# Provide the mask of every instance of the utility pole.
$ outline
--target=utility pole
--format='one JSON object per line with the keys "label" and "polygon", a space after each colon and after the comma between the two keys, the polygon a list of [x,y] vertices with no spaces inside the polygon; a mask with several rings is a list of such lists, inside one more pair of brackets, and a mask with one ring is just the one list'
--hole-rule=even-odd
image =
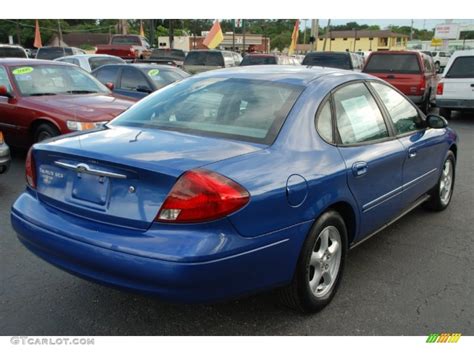
{"label": "utility pole", "polygon": [[411,22],[410,33],[410,41],[414,40],[413,39],[413,27],[414,21],[412,18]]}
{"label": "utility pole", "polygon": [[[150,32],[149,38],[151,46],[154,47],[155,45],[155,21],[154,19],[150,19],[149,22],[149,34]],[[158,46],[159,48],[159,45]]]}
{"label": "utility pole", "polygon": [[236,50],[235,49],[235,38],[236,22],[235,24],[236,20],[234,18],[233,20],[233,24],[232,41],[232,51]]}
{"label": "utility pole", "polygon": [[58,35],[59,43],[59,47],[62,47],[63,40],[61,27],[60,20],[60,19],[57,20],[58,28]]}
{"label": "utility pole", "polygon": [[169,45],[170,49],[174,49],[174,20],[170,19],[169,22]]}
{"label": "utility pole", "polygon": [[357,33],[357,30],[358,29],[354,28],[354,39],[353,48],[353,52],[357,51],[356,50]]}
{"label": "utility pole", "polygon": [[306,44],[306,33],[307,25],[307,21],[305,18],[304,22],[304,26],[303,41],[303,45]]}
{"label": "utility pole", "polygon": [[327,40],[330,34],[330,24],[331,20],[329,18],[328,21],[326,29],[326,33],[323,45],[323,51],[326,51],[326,46]]}
{"label": "utility pole", "polygon": [[245,33],[246,22],[243,18],[242,21],[243,39],[242,37],[243,45],[243,50],[242,52],[244,56],[246,52]]}
{"label": "utility pole", "polygon": [[20,21],[16,20],[16,30],[17,42],[20,46],[21,44],[21,32],[19,22]]}

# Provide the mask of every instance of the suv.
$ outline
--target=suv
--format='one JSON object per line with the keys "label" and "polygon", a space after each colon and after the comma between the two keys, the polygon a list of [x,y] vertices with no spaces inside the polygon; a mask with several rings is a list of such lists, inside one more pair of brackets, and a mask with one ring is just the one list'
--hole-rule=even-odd
{"label": "suv", "polygon": [[233,52],[229,51],[211,50],[193,50],[188,53],[184,61],[183,67],[185,71],[191,74],[194,74],[211,70],[215,69],[232,67],[236,66],[236,61],[234,58]]}
{"label": "suv", "polygon": [[20,46],[14,45],[0,45],[0,58],[28,58],[28,56],[24,48]]}
{"label": "suv", "polygon": [[54,60],[54,59],[66,56],[80,54],[85,54],[87,53],[83,50],[78,48],[72,47],[43,47],[39,48],[36,54],[36,59]]}
{"label": "suv", "polygon": [[334,68],[360,71],[362,68],[362,64],[361,62],[355,53],[347,52],[311,52],[306,55],[301,65],[312,66],[317,66]]}
{"label": "suv", "polygon": [[458,51],[453,54],[448,63],[437,86],[436,95],[436,104],[440,109],[440,114],[446,118],[450,118],[452,110],[464,111],[465,110],[474,110],[474,50]]}
{"label": "suv", "polygon": [[410,98],[412,102],[419,106],[423,112],[427,113],[435,94],[436,80],[437,78],[432,58],[428,55],[415,51],[378,51],[370,54],[364,67],[363,72],[371,74],[388,82],[397,88],[404,94]]}
{"label": "suv", "polygon": [[431,56],[433,59],[434,64],[437,72],[440,72],[442,68],[443,69],[445,68],[449,61],[450,56],[451,56],[449,52],[439,51],[433,51],[432,53],[431,51]]}

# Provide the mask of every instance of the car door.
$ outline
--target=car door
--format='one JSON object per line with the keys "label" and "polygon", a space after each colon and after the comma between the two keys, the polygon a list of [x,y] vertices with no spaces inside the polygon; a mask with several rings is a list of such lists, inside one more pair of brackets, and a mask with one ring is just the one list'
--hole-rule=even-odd
{"label": "car door", "polygon": [[376,231],[400,212],[402,208],[400,195],[402,188],[402,169],[405,158],[405,148],[393,135],[391,128],[387,123],[379,106],[364,82],[354,82],[337,89],[333,94],[333,103],[338,144],[338,149],[346,165],[347,180],[349,188],[358,204],[361,221],[359,235],[364,236]]}
{"label": "car door", "polygon": [[444,158],[444,153],[447,148],[444,136],[445,131],[440,129],[433,129],[427,128],[423,115],[410,101],[397,91],[385,84],[380,82],[370,82],[376,94],[381,100],[386,110],[398,140],[404,147],[406,152],[403,167],[403,190],[402,197],[404,205],[406,206],[413,202],[425,193],[437,183],[442,162]]}
{"label": "car door", "polygon": [[114,91],[119,94],[139,99],[143,98],[153,91],[153,89],[150,85],[145,76],[139,69],[132,67],[123,67],[121,74],[119,83]]}
{"label": "car door", "polygon": [[92,75],[96,77],[101,83],[105,85],[109,83],[113,84],[115,88],[118,84],[119,72],[121,68],[121,66],[108,65],[101,67],[93,72],[92,71]]}

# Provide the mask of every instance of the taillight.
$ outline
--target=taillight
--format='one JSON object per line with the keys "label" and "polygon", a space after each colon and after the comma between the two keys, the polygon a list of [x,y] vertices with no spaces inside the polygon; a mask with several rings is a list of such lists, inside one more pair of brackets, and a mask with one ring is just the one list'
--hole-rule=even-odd
{"label": "taillight", "polygon": [[437,86],[437,89],[436,94],[439,95],[443,95],[444,88],[444,84],[443,82],[439,82]]}
{"label": "taillight", "polygon": [[425,91],[426,83],[426,78],[423,76],[421,80],[420,86],[420,90],[421,92]]}
{"label": "taillight", "polygon": [[27,154],[25,165],[25,170],[26,180],[29,186],[34,189],[36,188],[36,168],[34,158],[32,152],[32,148],[30,148]]}
{"label": "taillight", "polygon": [[175,223],[184,222],[201,222],[213,220],[223,217],[245,206],[249,200],[249,193],[241,186],[228,178],[217,173],[201,169],[189,171],[183,174],[178,180],[168,195],[159,212],[155,220],[159,222],[171,222]]}

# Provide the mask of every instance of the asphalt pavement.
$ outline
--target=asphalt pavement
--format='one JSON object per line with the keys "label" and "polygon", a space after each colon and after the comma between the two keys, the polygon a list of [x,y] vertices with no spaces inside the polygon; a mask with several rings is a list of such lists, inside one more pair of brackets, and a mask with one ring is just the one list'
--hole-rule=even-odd
{"label": "asphalt pavement", "polygon": [[428,212],[419,208],[350,252],[341,286],[332,303],[320,313],[308,316],[299,314],[280,305],[271,292],[216,305],[180,305],[165,303],[152,297],[139,295],[109,288],[85,281],[53,267],[32,254],[21,245],[10,225],[9,211],[11,205],[24,188],[24,152],[14,152],[11,170],[5,175],[0,175],[0,335],[425,335],[436,332],[455,332],[474,336],[474,113],[453,117],[450,124],[460,134],[456,182],[453,199],[449,208],[441,213]]}

